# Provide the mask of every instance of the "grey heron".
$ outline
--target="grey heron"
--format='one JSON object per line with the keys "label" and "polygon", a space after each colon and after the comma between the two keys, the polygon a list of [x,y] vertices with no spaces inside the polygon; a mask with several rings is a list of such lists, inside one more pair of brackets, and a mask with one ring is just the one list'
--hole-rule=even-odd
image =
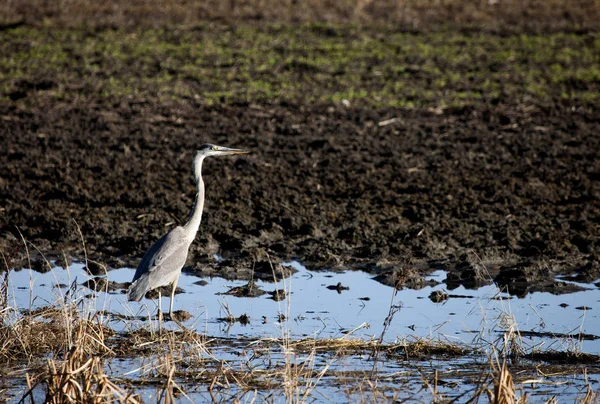
{"label": "grey heron", "polygon": [[[187,221],[183,226],[177,226],[153,244],[151,248],[146,252],[138,266],[129,289],[128,296],[128,301],[140,301],[148,291],[168,285],[172,285],[169,314],[170,318],[173,319],[173,304],[175,291],[181,271],[186,261],[189,248],[195,237],[200,226],[205,196],[205,189],[201,174],[202,165],[205,158],[211,156],[245,154],[249,151],[218,146],[211,144],[205,144],[198,149],[193,159],[192,167],[197,189],[195,200]],[[160,307],[161,294],[159,290],[159,319],[162,314]]]}

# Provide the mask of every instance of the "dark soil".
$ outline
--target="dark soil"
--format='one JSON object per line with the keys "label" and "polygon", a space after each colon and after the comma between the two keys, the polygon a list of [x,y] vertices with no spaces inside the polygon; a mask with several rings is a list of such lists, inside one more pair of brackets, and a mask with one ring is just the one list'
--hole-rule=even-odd
{"label": "dark soil", "polygon": [[[538,289],[559,293],[573,290],[555,279],[557,274],[582,283],[600,279],[600,109],[594,105],[579,107],[556,99],[552,105],[513,103],[508,99],[451,108],[374,108],[321,103],[291,103],[281,100],[258,104],[238,103],[207,105],[188,99],[167,102],[133,96],[116,99],[87,98],[60,102],[38,97],[39,90],[57,87],[57,81],[50,78],[34,83],[20,83],[18,93],[5,94],[0,106],[0,248],[10,267],[27,266],[26,256],[38,261],[41,253],[50,258],[84,260],[84,249],[97,268],[135,266],[146,249],[161,235],[186,219],[194,192],[190,164],[195,149],[207,142],[251,150],[248,156],[207,160],[203,166],[207,197],[201,229],[191,249],[186,272],[243,279],[257,278],[270,280],[288,275],[279,262],[296,258],[311,269],[360,269],[372,272],[398,287],[423,285],[423,275],[437,269],[449,270],[448,289],[462,285],[475,288],[493,281],[519,295]],[[378,60],[373,58],[363,70],[377,69]],[[458,75],[468,75],[470,66],[464,65]],[[399,278],[412,280],[407,285],[398,285]],[[82,84],[80,92],[93,91]],[[28,242],[26,252],[21,236]]]}
{"label": "dark soil", "polygon": [[[88,255],[113,266],[135,265],[147,247],[173,225],[185,219],[194,191],[189,164],[195,148],[207,141],[252,150],[248,157],[214,159],[205,163],[207,198],[201,232],[191,250],[190,268],[218,276],[220,264],[211,255],[221,253],[230,267],[246,270],[258,265],[272,272],[267,262],[297,258],[313,269],[343,266],[394,270],[394,263],[426,263],[425,268],[444,268],[454,272],[457,284],[477,285],[472,280],[484,270],[504,286],[519,280],[528,285],[546,285],[552,290],[555,274],[571,274],[582,280],[598,279],[600,266],[598,258],[600,114],[566,110],[507,110],[503,108],[451,110],[436,114],[425,111],[384,110],[379,111],[326,107],[269,106],[193,107],[184,104],[156,106],[124,102],[109,111],[94,105],[21,109],[7,104],[0,105],[2,141],[0,156],[3,248],[9,258],[22,248],[19,231],[43,253],[83,256],[82,235]],[[179,116],[184,124],[150,123],[148,116]],[[402,124],[379,127],[377,122],[392,117],[400,117]]]}

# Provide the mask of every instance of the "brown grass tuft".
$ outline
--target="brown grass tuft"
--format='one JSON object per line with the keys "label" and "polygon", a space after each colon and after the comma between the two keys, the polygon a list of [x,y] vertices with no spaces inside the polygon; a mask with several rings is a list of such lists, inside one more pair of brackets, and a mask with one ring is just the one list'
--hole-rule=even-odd
{"label": "brown grass tuft", "polygon": [[516,393],[512,376],[507,367],[506,361],[504,361],[499,369],[494,369],[495,373],[494,380],[494,388],[493,393],[488,390],[488,393],[490,397],[490,403],[499,404],[516,404]]}
{"label": "brown grass tuft", "polygon": [[125,403],[140,403],[141,401],[138,397],[118,386],[105,374],[103,361],[101,357],[93,353],[102,352],[107,353],[111,350],[104,344],[105,333],[103,327],[91,321],[83,321],[78,324],[74,337],[74,343],[64,354],[64,360],[48,359],[45,370],[37,375],[27,375],[29,390],[23,397],[23,401],[28,397],[34,402],[33,390],[40,386],[44,386],[46,391],[45,403],[59,404],[79,402],[92,403],[118,402]]}

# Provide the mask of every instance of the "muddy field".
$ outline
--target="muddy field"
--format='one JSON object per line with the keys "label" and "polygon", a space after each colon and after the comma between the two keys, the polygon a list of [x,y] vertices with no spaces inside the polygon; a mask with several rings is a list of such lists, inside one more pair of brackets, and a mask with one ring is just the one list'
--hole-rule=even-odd
{"label": "muddy field", "polygon": [[[0,272],[0,400],[38,402],[173,402],[187,399],[191,402],[463,402],[597,402],[599,385],[600,171],[600,8],[596,0],[499,1],[429,0],[320,2],[316,1],[78,0],[59,2],[24,0],[0,3]],[[127,301],[126,291],[140,257],[157,238],[186,219],[195,195],[190,163],[195,150],[207,142],[250,150],[249,155],[208,159],[203,165],[207,196],[202,224],[180,281],[173,317],[161,324],[154,295],[139,303]]]}
{"label": "muddy field", "polygon": [[[187,217],[194,191],[190,167],[194,150],[206,142],[251,150],[249,156],[207,160],[204,175],[208,195],[201,230],[191,252],[186,271],[238,279],[271,276],[271,263],[295,258],[311,269],[358,268],[381,275],[382,283],[421,287],[423,275],[435,269],[449,270],[448,287],[475,287],[493,281],[519,295],[539,289],[559,293],[577,288],[555,280],[558,274],[587,283],[599,279],[600,174],[599,33],[588,30],[536,34],[452,28],[435,31],[369,27],[312,25],[285,26],[249,23],[241,27],[213,23],[179,29],[54,28],[18,23],[3,30],[0,48],[1,99],[0,104],[0,247],[10,267],[26,266],[25,256],[76,259],[87,258],[110,267],[134,266],[153,241]],[[27,254],[21,236],[30,243]]]}

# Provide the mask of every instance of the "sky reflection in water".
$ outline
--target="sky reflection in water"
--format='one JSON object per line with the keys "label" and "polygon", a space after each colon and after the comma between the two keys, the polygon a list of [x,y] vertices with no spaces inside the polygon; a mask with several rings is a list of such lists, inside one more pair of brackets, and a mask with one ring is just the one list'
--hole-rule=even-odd
{"label": "sky reflection in water", "polygon": [[[287,264],[299,270],[292,277],[277,284],[257,281],[257,286],[266,291],[284,288],[293,292],[283,301],[275,302],[266,295],[254,298],[241,298],[219,294],[246,283],[242,281],[230,281],[219,278],[207,278],[207,286],[195,285],[201,278],[183,273],[178,284],[186,292],[175,296],[175,310],[183,309],[192,314],[193,318],[185,322],[186,327],[214,336],[223,336],[253,338],[260,337],[280,337],[287,331],[294,338],[310,337],[325,338],[343,337],[351,329],[355,338],[380,338],[390,305],[400,306],[384,335],[384,341],[391,342],[407,337],[432,337],[454,342],[473,344],[483,339],[493,341],[502,336],[501,332],[513,317],[519,330],[572,334],[582,332],[600,336],[600,290],[592,284],[586,286],[590,290],[558,296],[547,293],[532,293],[521,299],[508,299],[508,294],[500,293],[494,285],[472,290],[459,288],[450,292],[454,295],[473,296],[469,298],[452,298],[443,303],[434,303],[427,298],[433,290],[444,290],[444,284],[419,290],[406,289],[395,294],[392,288],[373,281],[370,274],[354,271],[339,273],[307,270],[296,261]],[[82,264],[73,264],[68,270],[58,267],[44,274],[28,270],[10,272],[10,303],[22,309],[42,307],[64,300],[64,295],[75,280],[80,285],[91,277],[84,272]],[[82,303],[94,310],[103,310],[133,316],[148,316],[149,312],[156,313],[156,301],[128,302],[124,293],[117,291],[110,293],[97,293],[96,299],[81,299]],[[561,350],[579,348],[588,353],[600,353],[600,340],[580,342],[572,339],[553,339],[523,338],[525,348],[543,345],[539,348]],[[130,282],[135,269],[123,268],[108,272],[108,279],[118,282]],[[226,306],[235,317],[246,314],[250,317],[250,325],[226,324],[216,319],[227,315]],[[147,320],[116,320],[109,323],[116,330],[147,325]],[[338,282],[350,288],[339,293],[326,287]],[[431,276],[439,282],[445,278],[444,271],[438,271]],[[88,289],[79,285],[78,297],[93,293]],[[169,298],[163,298],[162,305],[163,311],[168,311]],[[282,323],[278,321],[281,312],[288,319]],[[587,306],[592,310],[578,310],[579,306]]]}

